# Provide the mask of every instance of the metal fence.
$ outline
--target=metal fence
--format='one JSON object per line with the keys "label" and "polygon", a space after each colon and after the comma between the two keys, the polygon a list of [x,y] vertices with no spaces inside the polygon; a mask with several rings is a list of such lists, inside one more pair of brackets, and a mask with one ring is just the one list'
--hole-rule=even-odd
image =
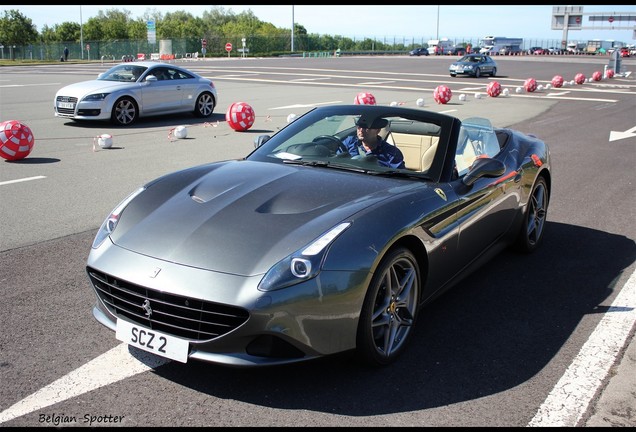
{"label": "metal fence", "polygon": [[[126,57],[137,58],[137,54],[144,54],[148,59],[153,53],[170,55],[174,58],[185,58],[195,53],[200,57],[216,57],[227,56],[226,43],[232,44],[231,56],[273,56],[293,54],[300,55],[323,52],[332,53],[339,49],[343,52],[361,52],[383,54],[403,54],[417,47],[426,46],[431,37],[419,37],[349,38],[313,35],[301,35],[292,39],[291,35],[277,37],[263,36],[245,37],[245,51],[243,52],[243,36],[234,37],[206,36],[206,50],[202,51],[202,38],[184,38],[159,40],[155,43],[150,43],[146,40],[93,41],[53,43],[10,46],[3,46],[0,50],[2,60],[29,60],[56,61],[62,59],[65,46],[70,50],[68,60],[106,60],[119,61]],[[560,47],[561,40],[555,39],[525,39],[522,47],[524,51],[533,46],[550,47]],[[449,38],[454,45],[464,45],[469,44],[474,47],[478,47],[479,37],[471,38]]]}

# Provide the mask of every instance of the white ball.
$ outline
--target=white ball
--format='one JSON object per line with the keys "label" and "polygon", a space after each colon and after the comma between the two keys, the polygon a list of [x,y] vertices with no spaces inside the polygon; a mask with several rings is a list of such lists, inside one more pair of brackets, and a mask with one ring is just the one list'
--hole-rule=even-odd
{"label": "white ball", "polygon": [[112,147],[113,141],[112,136],[108,134],[101,134],[103,135],[98,136],[98,145],[102,148],[106,148],[104,149],[110,148]]}
{"label": "white ball", "polygon": [[545,87],[546,90],[548,90],[552,87],[551,84],[546,84]]}
{"label": "white ball", "polygon": [[576,83],[574,80],[571,80],[570,83],[570,85],[574,86]]}
{"label": "white ball", "polygon": [[538,91],[540,91],[544,89],[543,85],[538,85],[537,88]]}
{"label": "white ball", "polygon": [[476,93],[475,95],[475,99],[480,99],[482,98],[482,94],[480,93]]}
{"label": "white ball", "polygon": [[518,94],[523,92],[523,88],[521,87],[517,87],[515,91],[517,92],[515,93],[519,93]]}
{"label": "white ball", "polygon": [[397,106],[398,104],[398,102],[394,101],[393,100],[390,104],[390,106]]}
{"label": "white ball", "polygon": [[186,127],[184,126],[177,126],[174,131],[174,136],[179,139],[183,139],[187,137],[188,132]]}
{"label": "white ball", "polygon": [[509,90],[508,88],[504,88],[502,92],[503,96],[509,96]]}
{"label": "white ball", "polygon": [[423,98],[419,98],[418,100],[417,98],[416,105],[420,107],[424,106],[425,102]]}
{"label": "white ball", "polygon": [[295,120],[296,116],[296,114],[292,113],[287,116],[287,122],[290,123],[294,120]]}
{"label": "white ball", "polygon": [[466,95],[464,94],[460,94],[459,96],[459,100],[461,101],[465,101],[466,99]]}

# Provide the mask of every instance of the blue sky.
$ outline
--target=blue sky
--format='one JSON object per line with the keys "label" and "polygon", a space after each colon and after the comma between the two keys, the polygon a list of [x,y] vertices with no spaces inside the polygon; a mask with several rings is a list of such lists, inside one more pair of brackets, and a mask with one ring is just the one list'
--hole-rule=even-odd
{"label": "blue sky", "polygon": [[[292,21],[303,25],[309,33],[337,35],[356,38],[372,38],[385,39],[387,43],[394,39],[406,38],[407,43],[413,38],[418,41],[436,37],[471,38],[489,35],[516,37],[527,39],[545,39],[560,40],[563,35],[563,30],[551,30],[552,5],[499,6],[467,5],[414,6],[410,5],[376,6],[366,5],[344,6],[286,5],[253,6],[247,5],[218,5],[236,13],[250,9],[260,20],[271,23],[278,27],[291,28]],[[201,17],[204,10],[209,10],[214,6],[190,5],[159,5],[155,6],[141,5],[61,5],[55,6],[35,5],[2,5],[0,13],[6,10],[17,9],[37,26],[38,32],[45,24],[50,26],[67,21],[81,22],[85,22],[102,10],[116,9],[130,11],[133,18],[143,17],[145,12],[157,11],[164,13],[184,10]],[[611,30],[609,23],[593,30],[569,31],[568,40],[612,39],[631,44],[636,43],[633,38],[635,30]],[[636,15],[636,5],[583,5],[583,12],[626,12]]]}

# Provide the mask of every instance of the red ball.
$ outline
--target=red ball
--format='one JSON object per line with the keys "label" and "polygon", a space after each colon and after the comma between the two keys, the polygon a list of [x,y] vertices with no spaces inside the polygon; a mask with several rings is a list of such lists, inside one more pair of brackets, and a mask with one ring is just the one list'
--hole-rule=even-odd
{"label": "red ball", "polygon": [[613,78],[615,73],[613,69],[607,69],[606,76],[607,74],[607,78]]}
{"label": "red ball", "polygon": [[537,88],[537,83],[535,79],[533,78],[528,78],[524,83],[524,87],[527,92],[534,92]]}
{"label": "red ball", "polygon": [[563,77],[559,75],[555,75],[552,79],[551,84],[552,82],[553,87],[558,88],[562,87],[564,82],[564,81]]}
{"label": "red ball", "polygon": [[373,94],[365,92],[360,92],[362,93],[358,93],[354,99],[354,104],[371,105],[376,105],[376,100]]}
{"label": "red ball", "polygon": [[487,86],[487,94],[492,97],[496,97],[500,95],[502,89],[500,84],[496,81],[491,81]]}
{"label": "red ball", "polygon": [[600,81],[602,78],[602,73],[599,71],[595,71],[592,75],[592,79],[595,81]]}
{"label": "red ball", "polygon": [[29,155],[32,150],[35,141],[32,133],[29,127],[19,121],[13,120],[0,123],[0,156],[7,160],[12,161],[23,159]]}
{"label": "red ball", "polygon": [[576,73],[574,80],[576,84],[582,84],[585,82],[586,78],[584,74],[580,73],[578,73],[577,75]]}
{"label": "red ball", "polygon": [[449,87],[448,87],[444,85],[439,85],[434,91],[434,100],[439,104],[445,104],[449,102],[451,100],[452,96],[452,92]]}
{"label": "red ball", "polygon": [[242,102],[234,102],[228,109],[226,113],[226,120],[232,129],[239,131],[246,131],[254,124],[255,116],[253,109],[249,104]]}

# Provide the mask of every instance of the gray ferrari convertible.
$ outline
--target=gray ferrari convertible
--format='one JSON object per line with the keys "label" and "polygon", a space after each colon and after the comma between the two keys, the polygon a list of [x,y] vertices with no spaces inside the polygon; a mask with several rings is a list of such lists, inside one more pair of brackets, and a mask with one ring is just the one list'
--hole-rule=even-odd
{"label": "gray ferrari convertible", "polygon": [[[505,128],[496,128],[485,118],[460,119],[422,109],[373,105],[345,105],[314,108],[270,136],[257,137],[254,151],[242,159],[209,163],[162,176],[134,191],[109,214],[96,234],[85,269],[96,296],[93,317],[114,331],[119,341],[176,361],[198,360],[239,367],[292,363],[350,351],[364,363],[378,366],[391,364],[411,343],[420,309],[505,248],[531,253],[542,243],[552,182],[548,145],[536,137]],[[381,125],[376,134],[390,146],[396,146],[405,160],[403,169],[380,165],[377,155],[362,151],[356,155],[343,142],[363,128],[362,117],[370,125]]]}

